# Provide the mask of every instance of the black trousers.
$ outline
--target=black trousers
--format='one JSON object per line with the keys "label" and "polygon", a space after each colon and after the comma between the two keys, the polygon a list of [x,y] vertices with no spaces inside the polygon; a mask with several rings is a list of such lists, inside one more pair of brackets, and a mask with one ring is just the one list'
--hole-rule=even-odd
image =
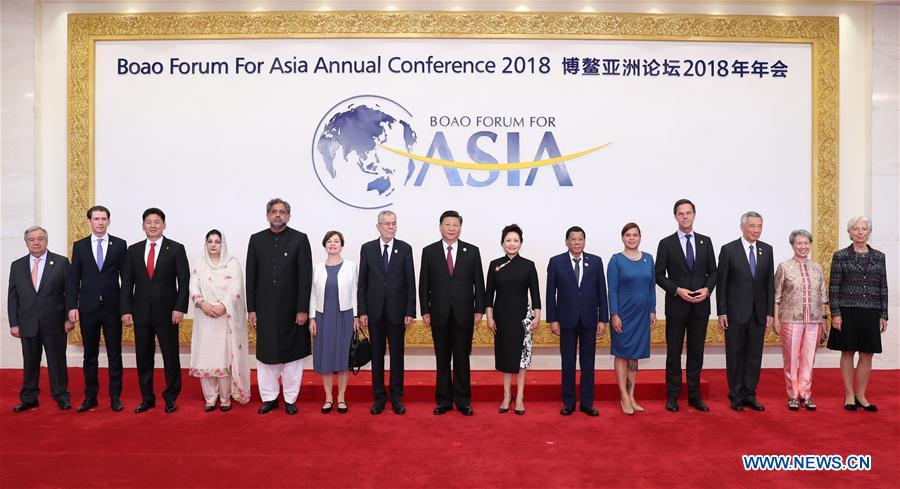
{"label": "black trousers", "polygon": [[67,334],[44,334],[40,331],[37,336],[29,338],[21,337],[23,357],[23,385],[20,391],[20,400],[24,403],[36,402],[40,391],[39,385],[42,351],[46,353],[52,397],[57,403],[70,400],[70,394],[68,390],[68,382],[66,358]]}
{"label": "black trousers", "polygon": [[122,323],[117,311],[105,311],[101,309],[93,312],[80,315],[80,326],[84,349],[83,367],[85,382],[85,397],[89,399],[96,399],[99,391],[98,370],[98,361],[101,330],[105,341],[105,345],[108,362],[109,386],[109,395],[111,399],[118,399],[122,391],[122,378],[123,374],[121,342],[122,338]]}
{"label": "black trousers", "polygon": [[372,352],[372,382],[375,402],[382,404],[386,402],[388,395],[384,383],[384,371],[385,367],[384,356],[387,350],[386,342],[390,350],[390,399],[392,403],[401,400],[404,394],[403,382],[404,376],[404,357],[405,335],[406,329],[404,325],[391,323],[386,314],[382,314],[376,323],[369,322],[369,330]]}
{"label": "black trousers", "polygon": [[681,358],[685,337],[687,341],[686,370],[686,376],[689,399],[700,399],[700,375],[703,364],[705,343],[709,317],[697,315],[692,312],[685,316],[666,316],[666,341],[667,345],[666,368],[666,389],[668,397],[678,397],[681,391],[682,381]]}
{"label": "black trousers", "polygon": [[564,406],[574,407],[576,401],[575,384],[575,366],[577,355],[581,372],[579,392],[581,406],[592,407],[594,399],[594,372],[597,328],[595,324],[586,328],[580,320],[575,328],[560,328],[560,348],[562,368],[562,398]]}
{"label": "black trousers", "polygon": [[134,325],[135,347],[136,361],[140,388],[143,401],[155,401],[153,381],[155,361],[155,346],[154,337],[158,340],[164,364],[166,387],[163,391],[163,398],[167,401],[176,401],[181,389],[181,370],[179,354],[179,327],[168,322],[160,324],[147,323]]}
{"label": "black trousers", "polygon": [[765,317],[761,323],[753,312],[748,323],[741,323],[730,321],[728,327],[725,332],[727,377],[729,390],[728,396],[732,403],[740,403],[756,400],[756,391],[759,379],[765,332]]}
{"label": "black trousers", "polygon": [[448,321],[443,325],[437,326],[432,323],[431,329],[436,359],[436,404],[441,407],[452,408],[454,402],[458,409],[471,406],[470,363],[470,358],[474,328],[474,322],[463,325],[458,324],[451,309]]}

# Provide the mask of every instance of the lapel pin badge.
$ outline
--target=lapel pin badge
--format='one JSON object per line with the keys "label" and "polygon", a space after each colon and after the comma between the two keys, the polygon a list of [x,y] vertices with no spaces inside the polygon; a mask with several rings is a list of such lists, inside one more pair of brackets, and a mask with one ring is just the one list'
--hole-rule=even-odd
{"label": "lapel pin badge", "polygon": [[288,253],[286,252],[284,252],[284,256],[288,256]]}
{"label": "lapel pin badge", "polygon": [[55,262],[54,261],[50,261],[49,263],[51,266],[54,265]]}
{"label": "lapel pin badge", "polygon": [[465,248],[464,247],[462,251],[465,252],[468,250]]}
{"label": "lapel pin badge", "polygon": [[398,254],[398,249],[397,251],[396,249],[392,252],[396,254],[397,252]]}
{"label": "lapel pin badge", "polygon": [[700,240],[700,244],[704,244],[703,240]]}
{"label": "lapel pin badge", "polygon": [[586,261],[584,264],[584,267],[588,267],[589,265]]}

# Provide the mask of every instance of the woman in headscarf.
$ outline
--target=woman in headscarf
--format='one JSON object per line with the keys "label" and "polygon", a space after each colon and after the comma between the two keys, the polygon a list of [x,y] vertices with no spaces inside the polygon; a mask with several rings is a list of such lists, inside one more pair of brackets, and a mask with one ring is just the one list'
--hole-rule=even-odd
{"label": "woman in headscarf", "polygon": [[228,255],[226,242],[221,232],[214,229],[207,232],[203,256],[196,260],[192,269],[190,284],[191,299],[195,307],[191,347],[190,375],[200,378],[205,403],[204,412],[213,412],[218,401],[222,412],[230,410],[232,399],[242,404],[248,403],[250,396],[250,372],[248,358],[247,316],[243,285],[243,274],[239,261]]}

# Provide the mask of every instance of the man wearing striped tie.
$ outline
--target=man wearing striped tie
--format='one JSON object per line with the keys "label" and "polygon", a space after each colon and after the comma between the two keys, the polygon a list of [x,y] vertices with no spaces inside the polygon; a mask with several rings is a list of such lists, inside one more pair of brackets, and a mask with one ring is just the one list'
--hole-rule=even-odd
{"label": "man wearing striped tie", "polygon": [[25,231],[24,235],[29,254],[11,263],[8,296],[8,311],[11,336],[21,339],[23,355],[23,385],[20,391],[20,403],[12,409],[17,412],[38,408],[39,380],[42,351],[46,354],[52,397],[62,411],[71,409],[66,362],[66,336],[75,326],[65,318],[65,280],[69,263],[67,258],[47,250],[48,232],[40,226],[32,226]]}
{"label": "man wearing striped tie", "polygon": [[67,275],[67,287],[66,298],[69,320],[74,323],[79,323],[84,349],[83,369],[85,380],[85,399],[77,409],[79,413],[95,409],[98,405],[99,382],[98,377],[98,361],[101,330],[103,334],[108,364],[110,408],[117,412],[124,408],[120,400],[123,373],[121,348],[122,326],[119,312],[120,274],[128,246],[123,239],[108,234],[107,229],[110,223],[110,212],[105,206],[93,206],[87,212],[87,224],[92,234],[74,242],[72,252],[72,262]]}

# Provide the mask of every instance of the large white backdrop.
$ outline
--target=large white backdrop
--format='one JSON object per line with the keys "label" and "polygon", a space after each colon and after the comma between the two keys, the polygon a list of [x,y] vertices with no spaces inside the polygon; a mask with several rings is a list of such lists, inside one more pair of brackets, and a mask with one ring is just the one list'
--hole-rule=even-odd
{"label": "large white backdrop", "polygon": [[[399,214],[400,236],[418,249],[438,239],[438,216],[444,209],[457,209],[464,217],[462,240],[481,246],[484,262],[500,255],[499,232],[504,225],[515,222],[524,228],[525,243],[522,254],[536,261],[542,273],[548,258],[564,250],[564,231],[576,224],[587,229],[587,250],[607,259],[622,248],[618,231],[630,220],[642,226],[645,250],[654,253],[659,239],[675,230],[671,204],[688,196],[698,205],[697,231],[711,236],[717,247],[739,236],[738,221],[742,212],[755,209],[765,216],[764,240],[774,244],[778,261],[791,256],[787,238],[791,229],[811,227],[811,50],[804,44],[631,41],[386,39],[281,39],[241,40],[103,41],[96,46],[95,162],[96,201],[113,209],[114,231],[131,242],[141,239],[140,216],[145,207],[158,206],[167,213],[167,236],[186,244],[190,255],[200,254],[205,231],[216,227],[227,235],[231,252],[243,260],[249,235],[265,227],[264,203],[277,195],[294,205],[291,225],[309,234],[316,260],[325,256],[319,240],[328,229],[340,229],[348,240],[344,256],[356,260],[360,244],[374,238],[377,208],[386,206]],[[378,143],[415,154],[460,162],[527,162],[575,153],[611,142],[599,150],[563,163],[571,184],[551,166],[538,167],[530,186],[527,168],[516,177],[505,172],[455,170],[414,162],[376,145],[369,153],[357,152],[361,119],[352,113],[363,106],[379,110],[395,122],[384,125]],[[659,76],[582,75],[581,58],[607,59],[679,60],[681,76]],[[390,73],[389,59],[424,60],[431,55],[437,60],[494,60],[498,73],[458,74]],[[328,60],[381,60],[381,73],[313,73],[318,57]],[[786,77],[733,74],[734,61],[786,64]],[[223,62],[227,74],[172,73],[172,57],[184,62]],[[309,73],[269,73],[275,58],[307,61]],[[160,63],[162,74],[120,74],[121,59],[131,63]],[[236,73],[236,58],[264,62],[258,74]],[[525,73],[503,74],[504,57],[525,58]],[[519,127],[485,127],[494,117],[521,118]],[[690,61],[701,60],[705,76],[684,76]],[[563,74],[563,58],[579,58],[577,74]],[[334,153],[334,179],[326,168],[325,153]],[[384,195],[365,186],[373,180]],[[710,76],[709,59],[718,76]]]}

